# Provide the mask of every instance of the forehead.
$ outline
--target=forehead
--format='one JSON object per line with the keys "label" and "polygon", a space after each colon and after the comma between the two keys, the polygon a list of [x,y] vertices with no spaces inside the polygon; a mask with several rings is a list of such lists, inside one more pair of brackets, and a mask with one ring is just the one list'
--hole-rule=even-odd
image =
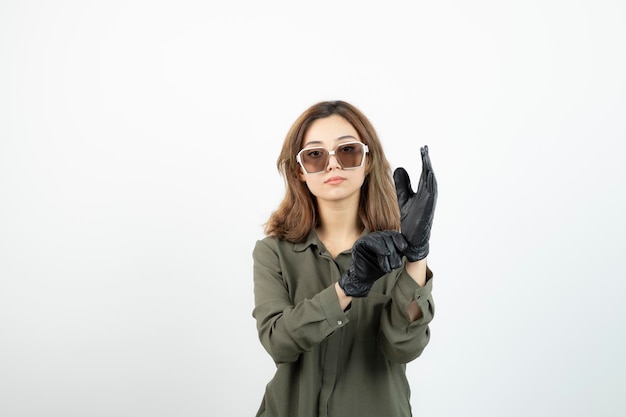
{"label": "forehead", "polygon": [[317,145],[329,147],[334,147],[339,141],[348,141],[361,140],[355,128],[345,119],[341,116],[337,115],[332,115],[324,118],[318,119],[311,123],[304,136],[303,147]]}

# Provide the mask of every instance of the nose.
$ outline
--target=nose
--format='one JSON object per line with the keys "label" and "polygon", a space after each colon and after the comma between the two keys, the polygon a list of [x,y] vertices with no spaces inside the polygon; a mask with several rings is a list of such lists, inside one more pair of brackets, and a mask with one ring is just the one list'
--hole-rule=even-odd
{"label": "nose", "polygon": [[341,169],[342,167],[337,158],[334,154],[332,154],[328,156],[327,172],[333,169]]}

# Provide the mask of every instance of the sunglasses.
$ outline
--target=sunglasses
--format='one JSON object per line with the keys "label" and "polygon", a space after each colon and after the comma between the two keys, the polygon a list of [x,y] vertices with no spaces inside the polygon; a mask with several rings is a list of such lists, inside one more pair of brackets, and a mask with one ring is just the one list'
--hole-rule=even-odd
{"label": "sunglasses", "polygon": [[361,167],[365,160],[365,156],[369,151],[368,146],[361,142],[340,143],[334,150],[329,151],[322,147],[303,148],[296,156],[296,159],[307,175],[322,172],[326,169],[331,155],[334,155],[343,169],[355,169]]}

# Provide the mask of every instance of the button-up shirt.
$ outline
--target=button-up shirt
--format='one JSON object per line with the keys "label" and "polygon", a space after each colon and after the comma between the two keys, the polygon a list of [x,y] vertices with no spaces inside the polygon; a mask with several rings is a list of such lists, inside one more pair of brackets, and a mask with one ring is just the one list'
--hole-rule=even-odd
{"label": "button-up shirt", "polygon": [[[409,385],[406,376],[406,364],[420,355],[428,342],[430,334],[428,325],[434,315],[434,305],[431,294],[433,273],[427,269],[427,282],[422,288],[410,277],[403,266],[376,281],[367,297],[353,299],[349,308],[343,312],[333,285],[348,268],[351,260],[351,250],[345,251],[333,258],[313,231],[303,243],[293,243],[271,237],[258,241],[253,251],[255,307],[253,311],[261,343],[277,365],[276,373],[267,386],[257,417],[351,417],[400,417],[411,416]],[[418,320],[410,322],[406,310],[408,305],[415,300],[423,313]]]}

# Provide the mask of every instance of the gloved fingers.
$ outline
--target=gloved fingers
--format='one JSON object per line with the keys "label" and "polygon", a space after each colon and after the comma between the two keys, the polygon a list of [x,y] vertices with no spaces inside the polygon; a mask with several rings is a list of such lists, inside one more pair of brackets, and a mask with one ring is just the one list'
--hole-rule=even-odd
{"label": "gloved fingers", "polygon": [[378,267],[380,271],[384,274],[391,272],[392,268],[390,264],[390,256],[392,255],[379,255],[378,258]]}
{"label": "gloved fingers", "polygon": [[422,171],[419,182],[418,187],[418,192],[420,195],[423,190],[427,190],[430,194],[436,192],[437,186],[435,177],[430,157],[428,151],[428,147],[424,145],[420,150],[422,157]]}
{"label": "gloved fingers", "polygon": [[370,270],[377,269],[383,273],[391,272],[390,257],[396,251],[391,237],[384,234],[384,232],[373,232],[359,239],[355,244],[354,252],[358,254],[358,258],[360,258],[363,266]]}
{"label": "gloved fingers", "polygon": [[434,172],[430,171],[427,182],[427,189],[431,194],[435,194],[437,191],[437,182],[435,177]]}
{"label": "gloved fingers", "polygon": [[400,268],[402,265],[402,254],[401,252],[393,251],[387,258],[387,265],[389,269],[386,271],[389,272],[394,269]]}
{"label": "gloved fingers", "polygon": [[404,168],[400,167],[394,171],[393,177],[395,185],[398,202],[400,206],[404,205],[414,193],[411,187],[410,177]]}
{"label": "gloved fingers", "polygon": [[432,164],[429,156],[428,147],[426,144],[425,146],[420,148],[421,155],[422,159],[422,163],[423,171],[432,171]]}
{"label": "gloved fingers", "polygon": [[406,250],[409,245],[405,237],[402,233],[394,231],[390,231],[390,235],[392,239],[394,247],[395,247],[396,251],[403,252]]}
{"label": "gloved fingers", "polygon": [[409,244],[405,237],[400,232],[391,230],[383,231],[373,232],[359,239],[355,244],[354,253],[358,253],[363,266],[367,265],[367,269],[376,268],[384,273],[388,273],[402,266],[402,255],[408,249]]}
{"label": "gloved fingers", "polygon": [[387,256],[390,254],[389,248],[380,234],[376,232],[373,232],[361,238],[355,243],[356,249],[374,254],[378,256],[380,255]]}
{"label": "gloved fingers", "polygon": [[402,264],[402,257],[401,255],[408,245],[401,233],[394,231],[384,231],[380,232],[383,237],[386,246],[389,252],[389,255],[385,257],[384,270],[389,273],[393,269],[399,268]]}

